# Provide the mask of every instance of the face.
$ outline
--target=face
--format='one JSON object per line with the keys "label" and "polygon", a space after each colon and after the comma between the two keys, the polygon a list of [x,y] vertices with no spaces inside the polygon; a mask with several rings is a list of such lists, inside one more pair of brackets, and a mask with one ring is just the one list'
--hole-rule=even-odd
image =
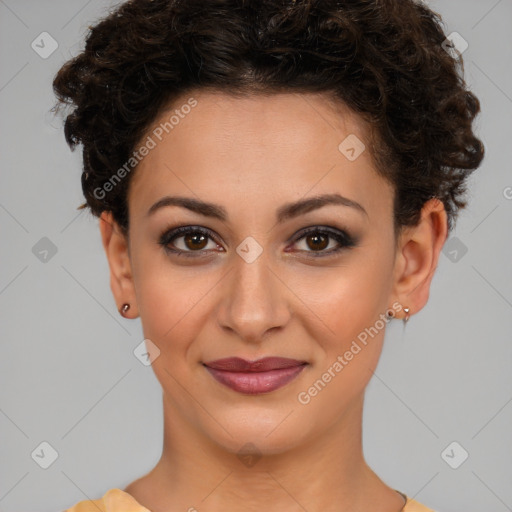
{"label": "face", "polygon": [[[129,189],[129,254],[134,293],[145,336],[161,350],[152,365],[176,422],[234,452],[249,441],[265,453],[274,453],[307,443],[313,438],[338,426],[360,402],[380,356],[386,323],[385,312],[396,313],[401,308],[393,293],[396,251],[393,230],[393,188],[376,173],[368,150],[350,152],[350,142],[338,148],[349,135],[367,142],[365,127],[360,119],[341,104],[335,106],[320,94],[282,94],[236,98],[220,93],[199,91],[172,105],[183,114],[167,133],[158,128],[173,112],[164,112],[148,133],[155,144],[135,170]],[[267,357],[289,358],[304,363],[299,367],[271,371],[259,376],[237,374],[229,386],[217,380],[229,374],[209,371],[204,364],[233,356],[251,361]],[[196,102],[194,108],[181,108],[192,96]],[[189,209],[172,198],[190,199]]]}

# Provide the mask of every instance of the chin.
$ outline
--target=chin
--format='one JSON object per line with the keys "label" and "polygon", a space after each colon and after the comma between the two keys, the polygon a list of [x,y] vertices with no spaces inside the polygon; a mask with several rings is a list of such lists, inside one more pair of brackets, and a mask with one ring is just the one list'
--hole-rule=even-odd
{"label": "chin", "polygon": [[264,409],[260,407],[248,407],[244,409],[229,410],[225,412],[219,411],[220,415],[223,419],[223,425],[228,425],[227,432],[216,423],[202,426],[206,429],[204,433],[216,444],[224,450],[237,455],[247,452],[254,452],[261,455],[277,455],[288,451],[298,446],[306,440],[309,430],[307,420],[299,416],[300,408],[296,406],[274,410]]}

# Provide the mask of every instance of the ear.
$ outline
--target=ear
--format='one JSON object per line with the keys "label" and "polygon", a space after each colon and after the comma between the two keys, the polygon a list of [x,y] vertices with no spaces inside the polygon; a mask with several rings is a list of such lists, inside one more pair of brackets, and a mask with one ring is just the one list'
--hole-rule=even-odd
{"label": "ear", "polygon": [[446,240],[448,232],[447,215],[443,204],[438,198],[432,198],[423,205],[420,222],[415,226],[404,228],[399,238],[394,273],[394,294],[399,300],[403,307],[409,307],[411,316],[422,309],[428,301],[431,282],[438,264],[440,252]]}
{"label": "ear", "polygon": [[127,303],[131,306],[124,316],[131,318],[135,318],[138,313],[129,252],[128,239],[119,226],[114,220],[111,212],[104,211],[101,215],[99,224],[102,241],[108,261],[110,270],[110,286],[116,302],[118,311],[122,308],[123,304]]}

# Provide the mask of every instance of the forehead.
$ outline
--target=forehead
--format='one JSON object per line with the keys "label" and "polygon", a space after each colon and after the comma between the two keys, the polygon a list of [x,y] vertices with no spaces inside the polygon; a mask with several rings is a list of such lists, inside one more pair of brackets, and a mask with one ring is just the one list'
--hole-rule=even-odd
{"label": "forehead", "polygon": [[[179,97],[162,110],[154,122],[152,128],[163,127],[166,135],[170,132],[187,132],[187,125],[193,124],[195,130],[197,122],[206,131],[208,123],[214,122],[217,131],[230,132],[232,137],[239,141],[244,140],[244,135],[250,136],[257,131],[262,143],[275,138],[283,131],[289,136],[290,123],[294,125],[295,137],[318,136],[319,131],[333,130],[338,132],[338,136],[343,133],[356,133],[364,140],[367,136],[367,126],[361,117],[350,109],[341,101],[326,93],[297,93],[289,92],[255,93],[242,96],[229,94],[225,91],[202,89],[197,89]],[[165,130],[165,123],[171,120],[173,125],[169,130]],[[188,106],[194,102],[193,108]]]}
{"label": "forehead", "polygon": [[[303,197],[310,190],[313,194],[338,192],[356,199],[372,188],[378,180],[382,192],[383,180],[375,171],[368,146],[367,127],[363,120],[344,105],[321,94],[301,93],[258,94],[247,97],[239,97],[216,91],[199,90],[182,96],[162,111],[145,135],[152,138],[154,146],[138,165],[130,186],[129,201],[147,205],[149,201],[158,199],[164,192],[215,199],[218,204],[229,199],[245,200],[246,209],[251,202],[258,201],[263,205],[266,199],[274,198],[282,202]],[[347,148],[355,150],[357,158],[346,152]]]}

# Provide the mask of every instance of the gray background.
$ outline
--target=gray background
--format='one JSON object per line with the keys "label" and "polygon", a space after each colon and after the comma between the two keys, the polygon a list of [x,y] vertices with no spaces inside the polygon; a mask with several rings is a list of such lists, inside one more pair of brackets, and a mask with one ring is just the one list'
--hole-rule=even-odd
{"label": "gray background", "polygon": [[[66,146],[59,120],[47,113],[54,101],[50,82],[61,64],[80,50],[87,26],[106,14],[115,3],[102,0],[0,0],[0,150],[1,154],[0,215],[1,234],[0,299],[2,357],[0,361],[0,511],[59,511],[81,500],[100,497],[110,487],[123,487],[152,468],[160,456],[162,432],[161,389],[150,368],[141,364],[132,351],[143,339],[140,323],[120,318],[111,295],[107,264],[100,241],[96,218],[76,210],[82,199],[80,185],[81,160],[79,150],[72,154]],[[428,305],[410,321],[404,332],[401,321],[393,321],[387,330],[384,353],[367,392],[364,422],[364,449],[369,464],[390,485],[441,512],[512,511],[512,284],[512,172],[512,0],[439,0],[428,3],[444,17],[447,35],[456,30],[470,44],[464,55],[467,82],[481,100],[483,111],[476,128],[487,149],[486,160],[470,181],[469,208],[462,212],[451,240],[441,256]],[[58,42],[58,49],[44,60],[30,45],[45,30]],[[59,456],[46,470],[39,466],[51,456],[43,441],[54,447]],[[455,470],[447,464],[460,464],[463,448],[470,456]],[[454,450],[444,451],[454,441],[458,443]]]}

